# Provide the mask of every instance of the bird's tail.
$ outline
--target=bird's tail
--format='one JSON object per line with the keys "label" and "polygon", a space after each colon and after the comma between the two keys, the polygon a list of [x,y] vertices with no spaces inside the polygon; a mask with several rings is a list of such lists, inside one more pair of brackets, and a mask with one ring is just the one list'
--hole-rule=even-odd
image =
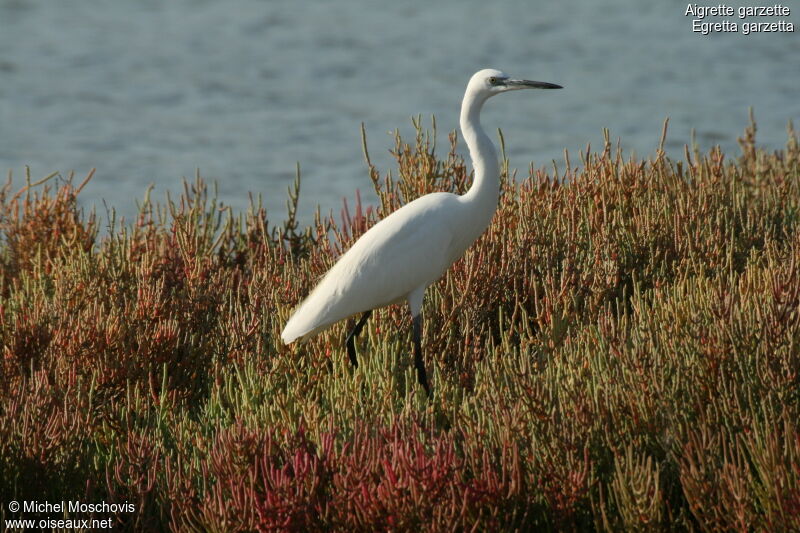
{"label": "bird's tail", "polygon": [[321,306],[317,305],[313,297],[313,292],[295,311],[291,317],[287,322],[281,334],[281,338],[286,345],[296,341],[302,341],[313,336],[329,327],[338,320],[336,317],[331,317],[326,313],[320,311]]}
{"label": "bird's tail", "polygon": [[303,329],[305,329],[301,322],[299,313],[295,313],[286,324],[281,334],[282,339],[285,344],[289,344],[303,337],[304,333]]}

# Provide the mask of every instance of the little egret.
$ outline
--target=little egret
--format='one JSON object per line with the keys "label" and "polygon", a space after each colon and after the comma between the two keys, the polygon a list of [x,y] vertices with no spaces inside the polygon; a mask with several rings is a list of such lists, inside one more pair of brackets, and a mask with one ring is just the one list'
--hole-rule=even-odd
{"label": "little egret", "polygon": [[392,213],[363,234],[348,251],[344,253],[292,315],[280,335],[286,344],[312,337],[341,320],[363,313],[354,328],[346,337],[346,345],[350,361],[357,367],[355,339],[363,328],[373,309],[406,300],[409,305],[413,326],[414,362],[419,383],[430,396],[421,345],[421,309],[426,288],[440,278],[444,273],[488,227],[498,203],[500,167],[494,146],[480,125],[480,111],[485,101],[496,94],[519,89],[556,89],[562,87],[551,83],[513,79],[500,70],[484,69],[474,74],[468,84],[462,101],[460,125],[474,167],[474,180],[469,190],[463,195],[441,192],[431,193],[411,202]]}

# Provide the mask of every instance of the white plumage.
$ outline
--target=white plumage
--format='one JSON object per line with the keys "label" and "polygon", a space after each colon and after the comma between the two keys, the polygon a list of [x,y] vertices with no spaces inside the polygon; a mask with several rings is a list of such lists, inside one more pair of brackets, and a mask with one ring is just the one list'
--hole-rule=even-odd
{"label": "white plumage", "polygon": [[429,392],[421,351],[419,318],[425,289],[434,282],[456,261],[487,227],[497,206],[500,170],[494,147],[480,126],[479,117],[483,103],[492,95],[511,90],[527,88],[561,88],[553,84],[511,79],[500,70],[484,69],[473,75],[468,84],[462,103],[460,126],[474,166],[474,181],[469,191],[462,196],[443,192],[428,194],[398,209],[367,231],[337,262],[296,310],[284,328],[281,337],[285,343],[307,339],[341,320],[363,312],[364,316],[347,340],[350,359],[356,364],[353,341],[372,309],[407,300],[414,320],[415,363],[420,383]]}

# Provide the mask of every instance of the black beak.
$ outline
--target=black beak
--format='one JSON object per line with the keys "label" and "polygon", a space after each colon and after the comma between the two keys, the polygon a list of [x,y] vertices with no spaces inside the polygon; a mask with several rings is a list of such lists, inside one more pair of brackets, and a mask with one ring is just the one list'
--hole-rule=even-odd
{"label": "black beak", "polygon": [[519,80],[509,79],[504,83],[509,87],[513,89],[522,89],[526,88],[541,89],[559,89],[564,87],[559,85],[547,82],[543,82],[527,80]]}

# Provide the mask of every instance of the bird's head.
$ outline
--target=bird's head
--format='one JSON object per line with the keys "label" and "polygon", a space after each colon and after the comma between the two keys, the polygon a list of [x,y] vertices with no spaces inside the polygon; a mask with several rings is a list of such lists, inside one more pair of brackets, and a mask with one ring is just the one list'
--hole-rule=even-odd
{"label": "bird's head", "polygon": [[470,80],[467,89],[468,92],[472,92],[480,98],[485,99],[502,92],[523,89],[558,89],[563,87],[557,84],[512,78],[503,72],[495,69],[483,69],[474,74]]}

